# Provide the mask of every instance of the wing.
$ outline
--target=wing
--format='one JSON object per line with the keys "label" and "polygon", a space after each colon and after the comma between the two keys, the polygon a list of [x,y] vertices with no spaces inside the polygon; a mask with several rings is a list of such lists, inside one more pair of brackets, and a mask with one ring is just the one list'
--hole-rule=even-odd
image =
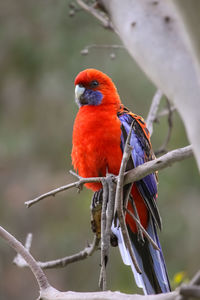
{"label": "wing", "polygon": [[[128,164],[128,170],[132,168],[136,167],[142,164],[155,158],[151,145],[150,140],[150,135],[144,121],[141,117],[131,113],[128,109],[123,106],[122,105],[120,110],[118,113],[118,118],[120,119],[122,132],[121,139],[121,147],[123,152],[128,133],[129,133],[132,122],[133,122],[133,129],[131,135],[130,143],[133,148],[131,155],[131,158]],[[137,187],[145,202],[147,207],[153,218],[157,226],[161,229],[162,225],[161,218],[158,209],[156,201],[157,195],[157,177],[155,173],[152,173],[143,178],[143,179],[136,182]]]}
{"label": "wing", "polygon": [[[145,207],[138,206],[138,214],[142,216],[144,211],[148,210],[148,222],[145,228],[151,237],[161,250],[159,251],[154,249],[148,240],[144,236],[144,241],[140,240],[137,233],[131,226],[133,220],[126,218],[126,222],[133,251],[142,272],[142,274],[138,274],[130,257],[129,252],[125,246],[120,226],[114,227],[113,224],[112,231],[117,237],[120,250],[124,263],[130,265],[132,269],[137,285],[142,288],[145,294],[153,294],[169,292],[170,290],[170,284],[168,278],[166,267],[162,251],[156,231],[156,225],[161,229],[161,220],[156,203],[157,193],[157,178],[156,174],[152,173],[143,178],[142,180],[135,182],[131,190],[131,194],[136,206],[143,199],[146,205]],[[142,118],[132,113],[126,108],[122,107],[118,114],[118,118],[120,119],[122,132],[121,137],[121,145],[122,151],[124,150],[126,139],[131,127],[133,123],[130,142],[132,149],[131,157],[128,163],[128,169],[136,167],[150,160],[154,159],[154,153],[153,153],[150,141],[150,135]],[[124,186],[124,195],[126,195],[126,186]],[[135,187],[140,192],[135,194]],[[129,198],[129,205],[131,203]]]}

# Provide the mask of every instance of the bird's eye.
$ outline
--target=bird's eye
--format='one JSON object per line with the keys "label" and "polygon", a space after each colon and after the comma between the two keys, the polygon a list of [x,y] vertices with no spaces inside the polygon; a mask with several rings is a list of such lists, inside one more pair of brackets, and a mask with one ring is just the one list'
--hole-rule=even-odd
{"label": "bird's eye", "polygon": [[96,80],[92,80],[94,81],[91,81],[90,86],[92,88],[94,88],[98,86],[99,84],[100,83]]}

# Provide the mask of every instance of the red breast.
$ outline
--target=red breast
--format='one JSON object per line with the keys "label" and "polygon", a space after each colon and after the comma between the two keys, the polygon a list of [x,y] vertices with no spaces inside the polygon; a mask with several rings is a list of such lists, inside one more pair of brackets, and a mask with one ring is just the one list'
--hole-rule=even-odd
{"label": "red breast", "polygon": [[[100,93],[100,100],[94,102],[95,105],[88,105],[87,100],[82,99],[80,103],[80,107],[74,123],[73,136],[72,161],[75,169],[79,174],[81,176],[86,178],[93,177],[105,176],[107,172],[118,175],[122,157],[122,151],[120,146],[121,142],[121,123],[117,116],[117,112],[119,111],[121,102],[115,86],[110,78],[100,71],[93,69],[88,69],[79,73],[75,80],[76,90],[78,98],[87,89]],[[135,184],[134,184],[131,193],[134,199],[143,226],[146,227],[148,218],[147,210],[143,200]],[[89,183],[85,186],[95,191],[99,190],[103,186],[99,183]],[[126,220],[133,232],[137,231],[135,223],[131,217],[127,215]],[[132,209],[129,203],[128,209]],[[94,86],[94,81],[99,84],[95,85]]]}
{"label": "red breast", "polygon": [[[120,122],[117,116],[115,107],[107,107],[102,105],[100,106],[84,106],[80,108],[75,120],[73,132],[72,162],[76,171],[78,171],[79,175],[83,177],[92,177],[105,176],[107,172],[118,175],[122,156],[122,152],[120,146],[120,139],[121,135]],[[89,183],[85,185],[95,191],[101,188],[101,183]]]}

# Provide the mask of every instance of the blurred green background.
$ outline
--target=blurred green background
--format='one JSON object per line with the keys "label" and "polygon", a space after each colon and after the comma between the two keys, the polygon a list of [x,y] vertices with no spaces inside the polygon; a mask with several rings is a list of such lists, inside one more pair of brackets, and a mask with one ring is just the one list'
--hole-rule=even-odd
{"label": "blurred green background", "polygon": [[[86,57],[79,53],[86,46],[92,44],[121,44],[115,34],[102,28],[94,18],[82,11],[77,12],[73,17],[69,17],[70,1],[64,0],[24,0],[16,1],[8,0],[0,2],[0,171],[0,212],[1,224],[21,241],[25,241],[26,233],[33,232],[33,240],[32,253],[37,260],[50,260],[72,254],[84,248],[92,238],[90,227],[90,200],[93,193],[85,189],[79,194],[74,190],[70,190],[53,198],[47,199],[29,209],[25,209],[24,202],[56,187],[72,182],[74,178],[67,172],[71,167],[71,141],[73,122],[78,109],[74,101],[74,86],[73,81],[78,72],[89,67],[97,68],[107,73],[117,85],[123,103],[136,113],[146,117],[156,89],[140,70],[125,50],[115,51],[116,59],[110,59],[112,51],[105,49],[92,49]],[[184,271],[189,279],[199,267],[200,240],[198,230],[200,218],[199,177],[194,159],[189,159],[160,172],[159,177],[159,206],[163,221],[163,230],[160,235],[171,281],[177,272]],[[15,253],[0,239],[0,300],[25,299],[35,299],[38,294],[37,285],[30,270],[17,268],[12,262]],[[46,271],[51,284],[61,290],[92,291],[98,290],[98,284],[100,253],[96,252],[91,258],[62,269]],[[117,249],[112,249],[108,271],[108,289],[132,293],[137,292],[130,269],[123,265]],[[183,124],[177,113],[175,113],[172,137],[168,149],[174,149],[188,144]],[[165,117],[154,128],[152,143],[155,150],[160,146],[167,132],[167,121]],[[160,106],[165,108],[165,100]]]}

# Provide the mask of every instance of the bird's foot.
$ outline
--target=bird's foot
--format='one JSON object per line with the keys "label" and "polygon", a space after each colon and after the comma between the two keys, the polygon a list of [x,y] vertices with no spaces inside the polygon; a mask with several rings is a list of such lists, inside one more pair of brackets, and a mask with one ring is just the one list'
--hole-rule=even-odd
{"label": "bird's foot", "polygon": [[100,190],[95,192],[92,198],[91,207],[91,227],[93,232],[96,233],[97,238],[101,238],[101,219],[102,201],[103,200],[102,197],[103,191],[102,189]]}

